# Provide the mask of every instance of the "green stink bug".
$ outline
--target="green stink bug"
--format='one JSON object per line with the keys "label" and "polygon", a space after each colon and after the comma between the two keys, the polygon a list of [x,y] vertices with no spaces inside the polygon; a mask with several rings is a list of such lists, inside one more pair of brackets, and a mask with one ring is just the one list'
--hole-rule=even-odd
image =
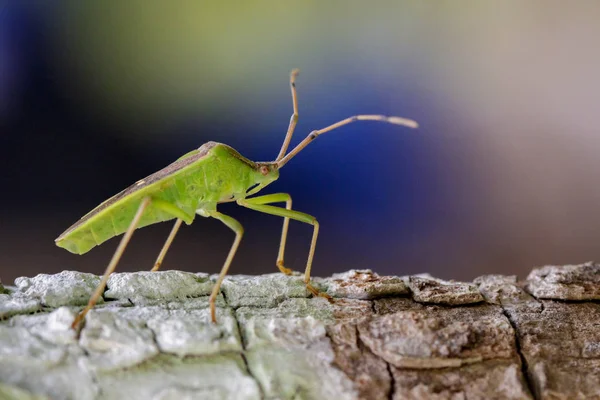
{"label": "green stink bug", "polygon": [[[315,217],[292,209],[292,199],[288,193],[280,193],[251,197],[279,177],[279,169],[320,135],[356,121],[366,120],[380,121],[413,128],[419,127],[415,121],[399,117],[376,115],[355,115],[318,130],[313,131],[288,153],[288,148],[298,120],[298,107],[295,81],[299,70],[293,70],[290,76],[293,110],[288,129],[280,151],[275,161],[267,162],[252,162],[227,145],[215,142],[209,142],[183,156],[163,169],[139,181],[96,207],[58,237],[55,241],[58,246],[76,254],[83,254],[112,237],[125,233],[108,265],[100,283],[84,309],[78,315],[72,325],[75,329],[103,293],[110,274],[114,271],[135,229],[156,223],[176,219],[175,224],[158,256],[152,271],[158,270],[182,222],[191,225],[196,215],[217,218],[236,233],[235,239],[212,291],[209,302],[212,322],[216,322],[215,301],[243,235],[243,227],[238,221],[217,211],[217,204],[231,202],[250,209],[284,218],[279,250],[276,265],[282,273],[289,275],[293,272],[284,266],[284,252],[289,222],[290,219],[313,225],[313,233],[303,280],[308,290],[314,295],[333,300],[326,294],[318,291],[310,282],[311,267],[320,226]],[[285,203],[285,208],[270,205],[274,203]]]}

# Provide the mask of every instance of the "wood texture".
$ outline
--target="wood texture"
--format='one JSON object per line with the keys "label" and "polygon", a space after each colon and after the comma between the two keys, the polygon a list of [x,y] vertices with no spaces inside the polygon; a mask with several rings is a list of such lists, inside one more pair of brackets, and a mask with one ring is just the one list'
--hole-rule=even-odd
{"label": "wood texture", "polygon": [[79,338],[69,328],[77,310],[84,304],[100,278],[94,275],[69,271],[58,274],[16,279],[15,286],[0,289],[0,399],[483,399],[600,399],[600,266],[593,263],[569,266],[548,266],[533,270],[526,281],[499,275],[482,276],[469,283],[444,281],[425,275],[409,277],[382,277],[370,271],[351,271],[318,280],[314,283],[338,300],[332,305],[322,298],[311,298],[298,275],[230,276],[224,282],[218,304],[218,324],[209,323],[208,298],[214,277],[177,271],[124,273],[111,275],[103,303],[90,313]]}

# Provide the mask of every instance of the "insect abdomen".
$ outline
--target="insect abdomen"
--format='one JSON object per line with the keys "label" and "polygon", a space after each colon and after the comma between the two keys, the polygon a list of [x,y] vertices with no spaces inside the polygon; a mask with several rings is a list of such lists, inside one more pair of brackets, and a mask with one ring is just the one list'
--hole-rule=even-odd
{"label": "insect abdomen", "polygon": [[[238,155],[233,154],[227,146],[210,142],[206,145],[206,151],[184,156],[166,168],[140,181],[98,206],[55,240],[57,245],[73,253],[84,254],[94,247],[113,237],[124,233],[128,228],[136,213],[143,198],[147,196],[154,200],[170,203],[190,217],[183,219],[188,225],[192,222],[199,203],[206,205],[215,205],[224,198],[229,198],[234,193],[243,192],[247,186],[248,171],[251,166]],[[166,212],[152,201],[145,211],[137,227],[138,228],[165,221],[175,219],[175,215]],[[162,172],[179,163],[185,163],[192,157],[198,158],[181,169],[176,169],[171,173]]]}
{"label": "insect abdomen", "polygon": [[[153,199],[171,203],[186,213],[190,218],[184,222],[190,224],[193,220],[198,202],[200,193],[204,191],[202,184],[203,180],[198,180],[198,173],[202,174],[202,166],[195,171],[181,176],[172,178],[134,194],[104,209],[81,223],[76,224],[60,236],[56,241],[57,245],[73,253],[84,254],[94,247],[113,237],[120,235],[126,231],[134,217],[143,198],[149,196]],[[177,218],[151,203],[144,212],[137,228],[141,228],[149,225]]]}
{"label": "insect abdomen", "polygon": [[[122,205],[108,209],[57,239],[56,244],[60,247],[62,247],[73,253],[80,254],[84,254],[94,247],[113,237],[120,235],[126,231],[134,216],[140,204],[142,198],[130,201]],[[138,227],[139,228],[156,223],[174,219],[174,216],[166,213],[150,204],[145,211]]]}

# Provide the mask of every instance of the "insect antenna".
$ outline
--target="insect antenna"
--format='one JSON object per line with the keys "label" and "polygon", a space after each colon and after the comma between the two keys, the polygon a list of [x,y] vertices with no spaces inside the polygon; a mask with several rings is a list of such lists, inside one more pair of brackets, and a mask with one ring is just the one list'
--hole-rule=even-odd
{"label": "insect antenna", "polygon": [[[418,128],[418,124],[416,121],[400,117],[393,116],[373,115],[355,115],[342,120],[319,130],[314,130],[292,150],[288,154],[283,157],[279,157],[276,161],[277,167],[280,168],[315,139],[322,134],[357,121],[361,121],[365,120],[372,121],[379,121],[412,128]],[[290,144],[287,135],[285,144],[283,145]],[[288,130],[288,135],[291,137]]]}
{"label": "insect antenna", "polygon": [[285,138],[281,148],[279,154],[275,160],[279,160],[285,156],[298,120],[298,105],[296,87],[295,81],[299,73],[299,69],[292,69],[290,76],[290,86],[292,97],[293,107],[293,111]]}

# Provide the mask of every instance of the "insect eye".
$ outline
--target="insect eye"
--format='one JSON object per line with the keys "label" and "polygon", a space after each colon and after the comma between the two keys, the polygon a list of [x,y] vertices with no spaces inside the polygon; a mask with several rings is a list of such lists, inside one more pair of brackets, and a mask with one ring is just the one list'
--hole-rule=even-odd
{"label": "insect eye", "polygon": [[269,171],[269,168],[268,167],[263,165],[264,166],[261,166],[259,170],[261,174],[265,176],[268,175]]}

